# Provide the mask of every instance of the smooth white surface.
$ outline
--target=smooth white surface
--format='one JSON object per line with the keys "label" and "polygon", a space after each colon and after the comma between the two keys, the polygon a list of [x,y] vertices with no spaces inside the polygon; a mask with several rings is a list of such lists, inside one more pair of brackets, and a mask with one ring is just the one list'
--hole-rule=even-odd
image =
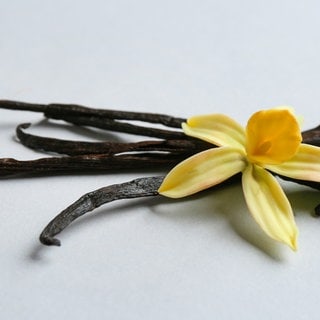
{"label": "smooth white surface", "polygon": [[[53,216],[84,193],[105,185],[130,180],[142,173],[43,177],[1,180],[0,244],[0,319],[305,319],[318,319],[320,273],[319,234],[320,222],[310,216],[319,199],[319,193],[303,187],[284,184],[295,213],[300,232],[298,253],[294,253],[264,236],[249,216],[244,202],[240,184],[181,200],[153,199],[125,201],[105,206],[76,222],[60,235],[62,248],[49,248],[39,245],[37,238],[41,230]],[[98,107],[160,112],[185,117],[200,113],[223,112],[244,123],[253,111],[278,105],[292,105],[305,119],[304,129],[319,125],[320,75],[320,4],[316,1],[214,1],[121,1],[61,1],[12,0],[0,2],[0,98],[37,102],[71,102]],[[41,114],[0,110],[0,157],[14,157],[20,159],[33,159],[44,155],[24,148],[14,138],[15,125],[30,121],[36,123],[42,120]],[[106,132],[97,137],[89,130],[72,130],[67,126],[56,127],[41,123],[33,129],[44,135],[90,140],[111,137]]]}

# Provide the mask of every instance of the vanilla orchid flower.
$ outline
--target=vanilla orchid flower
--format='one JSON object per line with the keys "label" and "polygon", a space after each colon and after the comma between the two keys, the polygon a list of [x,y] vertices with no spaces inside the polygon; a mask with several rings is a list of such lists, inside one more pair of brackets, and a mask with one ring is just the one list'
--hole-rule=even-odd
{"label": "vanilla orchid flower", "polygon": [[299,122],[290,108],[286,107],[280,107],[261,111],[252,115],[245,128],[226,115],[216,114],[192,117],[182,125],[185,134],[211,143],[217,146],[194,155],[180,163],[169,172],[159,189],[159,193],[165,196],[173,198],[179,198],[187,196],[216,185],[238,173],[242,172],[242,185],[246,203],[253,217],[266,234],[272,238],[290,246],[293,250],[297,250],[297,229],[290,204],[277,180],[269,171],[295,179],[320,182],[320,148],[302,143],[302,137]]}

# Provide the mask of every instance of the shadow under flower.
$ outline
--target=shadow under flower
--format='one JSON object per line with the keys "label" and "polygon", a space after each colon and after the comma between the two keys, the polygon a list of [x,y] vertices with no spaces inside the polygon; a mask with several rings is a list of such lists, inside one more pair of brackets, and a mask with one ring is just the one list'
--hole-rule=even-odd
{"label": "shadow under flower", "polygon": [[[167,218],[182,220],[188,219],[198,220],[200,215],[201,219],[210,220],[210,223],[215,223],[214,220],[223,218],[236,234],[244,241],[276,261],[284,261],[283,250],[283,245],[269,238],[260,228],[251,215],[245,202],[242,190],[241,182],[223,186],[218,186],[204,191],[198,194],[186,198],[169,200],[170,203],[184,203],[183,207],[183,211],[176,210],[177,206],[171,211],[166,213],[158,208],[153,208],[153,211]],[[300,198],[292,202],[293,211],[298,211],[306,207],[306,202],[310,197],[314,199],[316,191],[311,193],[307,198],[302,196],[308,192],[305,190],[299,194]],[[190,201],[195,203],[190,205]],[[295,198],[296,194],[291,196]],[[157,205],[161,205],[160,201]]]}
{"label": "shadow under flower", "polygon": [[319,197],[320,199],[319,191],[315,190],[314,189],[302,186],[294,186],[290,188],[284,188],[287,196],[295,214],[299,214],[299,212],[304,212],[313,216],[317,218],[319,217],[315,215],[315,207],[319,204],[320,200]]}

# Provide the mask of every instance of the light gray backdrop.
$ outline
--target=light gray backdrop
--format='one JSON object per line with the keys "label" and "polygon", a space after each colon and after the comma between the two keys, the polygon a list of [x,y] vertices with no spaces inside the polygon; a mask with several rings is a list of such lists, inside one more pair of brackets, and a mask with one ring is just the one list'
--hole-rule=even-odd
{"label": "light gray backdrop", "polygon": [[[154,199],[116,203],[96,210],[93,214],[77,222],[61,235],[62,248],[50,248],[39,246],[37,238],[41,230],[52,217],[82,194],[102,186],[128,180],[145,174],[141,173],[43,177],[0,180],[0,256],[0,319],[221,319],[318,319],[320,272],[320,221],[310,216],[319,199],[318,192],[288,183],[284,186],[295,212],[300,233],[298,253],[267,238],[252,221],[244,202],[240,184],[181,200]],[[177,0],[147,1],[111,0],[71,1],[1,0],[0,5],[0,98],[37,102],[71,102],[98,107],[167,113],[183,117],[205,113],[224,112],[244,124],[253,111],[278,105],[292,105],[297,113],[304,116],[304,129],[319,125],[320,75],[320,2],[290,0],[248,1],[215,0],[199,1]],[[39,124],[31,130],[40,134],[71,139],[101,140],[116,137],[107,133],[57,126],[43,122],[40,114],[0,110],[0,157],[14,157],[20,159],[33,159],[44,155],[25,148],[14,139],[14,132],[16,124],[30,121]]]}

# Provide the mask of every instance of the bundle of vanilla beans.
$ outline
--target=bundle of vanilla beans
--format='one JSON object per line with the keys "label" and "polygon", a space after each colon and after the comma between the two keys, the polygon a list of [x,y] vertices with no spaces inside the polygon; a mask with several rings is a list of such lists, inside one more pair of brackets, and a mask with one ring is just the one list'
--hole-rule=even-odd
{"label": "bundle of vanilla beans", "polygon": [[[133,171],[139,169],[170,168],[192,155],[199,152],[213,147],[213,145],[197,139],[186,136],[180,128],[185,119],[161,114],[97,109],[71,104],[38,104],[4,100],[0,100],[0,109],[42,112],[47,119],[63,120],[76,126],[87,126],[115,132],[151,137],[151,139],[128,143],[122,143],[109,141],[99,142],[72,141],[39,136],[27,133],[26,129],[32,124],[19,124],[16,130],[17,136],[22,144],[33,149],[57,154],[57,157],[52,155],[35,160],[23,161],[10,158],[0,158],[0,177],[8,178],[12,176],[23,175],[46,175],[63,173],[106,172]],[[157,191],[162,181],[164,176],[139,178],[129,182],[109,186],[87,193],[56,216],[46,227],[40,235],[40,241],[46,245],[60,245],[60,241],[54,237],[69,225],[73,221],[84,214],[91,211],[105,203],[116,200],[152,196],[158,196]],[[320,146],[320,126],[302,133],[304,143]],[[320,183],[291,179],[282,176],[282,178],[320,190]],[[320,215],[320,204],[315,209],[316,215]],[[137,124],[137,122],[148,123],[147,126]],[[236,175],[232,180],[238,180],[240,175]],[[164,126],[160,130],[159,125]]]}

